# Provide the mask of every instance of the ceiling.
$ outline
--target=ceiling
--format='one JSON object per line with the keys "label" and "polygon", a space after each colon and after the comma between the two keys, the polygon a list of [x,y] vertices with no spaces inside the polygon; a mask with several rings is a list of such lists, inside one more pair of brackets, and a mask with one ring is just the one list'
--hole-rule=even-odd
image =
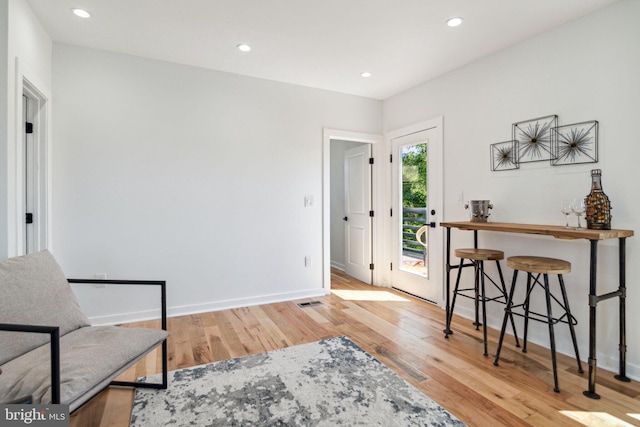
{"label": "ceiling", "polygon": [[[345,93],[377,99],[384,99],[485,56],[613,3],[618,0],[207,0],[27,0],[54,42],[82,46]],[[464,23],[456,28],[447,27],[444,20],[455,16],[464,17]],[[74,7],[81,7],[93,15],[88,19],[81,19],[70,13]],[[252,51],[244,54],[235,48],[240,43],[250,44]],[[360,76],[364,70],[373,73],[368,79]]]}

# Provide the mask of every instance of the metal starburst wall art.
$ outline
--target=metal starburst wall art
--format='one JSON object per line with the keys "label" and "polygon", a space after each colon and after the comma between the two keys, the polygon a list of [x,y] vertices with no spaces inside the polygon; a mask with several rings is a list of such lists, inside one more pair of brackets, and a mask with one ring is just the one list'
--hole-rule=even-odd
{"label": "metal starburst wall art", "polygon": [[598,121],[588,121],[579,123],[556,127],[552,129],[556,142],[553,148],[553,156],[552,165],[562,165],[588,163],[596,163],[598,160]]}
{"label": "metal starburst wall art", "polygon": [[510,170],[519,168],[518,161],[518,153],[517,155],[518,141],[513,140],[491,144],[491,170],[494,171]]}
{"label": "metal starburst wall art", "polygon": [[518,141],[518,163],[534,162],[539,161],[552,160],[552,147],[554,146],[555,136],[550,130],[557,126],[558,115],[551,115],[515,123],[513,125],[513,140]]}

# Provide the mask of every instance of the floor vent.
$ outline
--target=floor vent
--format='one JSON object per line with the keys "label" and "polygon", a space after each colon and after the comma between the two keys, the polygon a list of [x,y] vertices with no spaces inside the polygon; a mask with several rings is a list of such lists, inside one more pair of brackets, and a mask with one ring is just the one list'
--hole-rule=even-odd
{"label": "floor vent", "polygon": [[304,308],[322,304],[322,302],[320,301],[312,301],[310,302],[298,303],[298,306],[302,308]]}

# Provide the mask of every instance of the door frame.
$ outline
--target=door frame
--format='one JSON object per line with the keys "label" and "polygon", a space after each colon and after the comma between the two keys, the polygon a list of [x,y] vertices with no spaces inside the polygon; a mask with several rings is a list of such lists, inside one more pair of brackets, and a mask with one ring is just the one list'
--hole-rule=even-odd
{"label": "door frame", "polygon": [[32,150],[35,156],[34,160],[37,166],[33,172],[33,180],[34,220],[33,224],[34,246],[31,251],[38,251],[46,248],[51,249],[52,236],[51,181],[52,170],[51,163],[51,108],[50,104],[51,90],[25,63],[16,58],[16,72],[15,127],[14,151],[15,169],[15,179],[10,203],[13,202],[13,218],[14,230],[9,241],[9,256],[24,254],[26,250],[25,231],[26,198],[25,153],[24,145],[25,137],[25,129],[23,113],[23,94],[34,102],[34,108],[33,125],[34,129]]}
{"label": "door frame", "polygon": [[[371,144],[371,152],[374,159],[371,185],[373,189],[371,202],[374,213],[371,239],[374,243],[376,236],[382,235],[382,221],[376,221],[376,212],[381,214],[382,210],[379,205],[383,201],[377,195],[379,188],[376,170],[384,155],[384,139],[382,135],[367,134],[343,130],[323,128],[322,187],[322,267],[323,274],[322,281],[322,287],[327,293],[331,288],[331,271],[330,238],[331,221],[330,212],[330,149],[332,140],[350,141]],[[374,246],[372,263],[376,264],[376,259],[382,259],[375,244]],[[376,283],[380,268],[373,268],[372,283]]]}
{"label": "door frame", "polygon": [[[436,140],[434,141],[440,148],[440,152],[441,164],[435,178],[439,184],[439,189],[438,194],[435,199],[435,203],[439,211],[436,215],[436,222],[439,222],[445,218],[444,193],[444,166],[445,162],[444,141],[443,116],[436,117],[385,133],[385,142],[389,153],[393,152],[392,144],[394,139],[404,136],[413,134],[427,130],[435,129]],[[392,246],[394,220],[389,214],[387,223],[385,226],[385,231],[389,244],[385,248],[385,259],[391,264],[394,260],[394,256]],[[393,194],[392,188],[393,172],[393,168],[389,167],[387,175],[387,193],[390,206],[394,205],[392,200]],[[432,232],[441,233],[440,240],[440,247],[436,249],[444,261],[444,231],[438,226]],[[439,306],[443,307],[445,298],[446,288],[443,279],[442,283],[439,300],[435,301]],[[444,278],[445,268],[444,262],[441,265],[433,267],[440,269],[440,277]],[[389,282],[391,282],[391,274],[389,274]]]}

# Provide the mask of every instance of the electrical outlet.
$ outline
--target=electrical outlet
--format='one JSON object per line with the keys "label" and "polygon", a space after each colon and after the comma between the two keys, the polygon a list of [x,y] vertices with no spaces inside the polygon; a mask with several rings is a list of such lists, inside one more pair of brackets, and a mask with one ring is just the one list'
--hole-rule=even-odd
{"label": "electrical outlet", "polygon": [[461,190],[457,192],[457,197],[456,204],[463,204],[464,202],[464,195],[462,190]]}

